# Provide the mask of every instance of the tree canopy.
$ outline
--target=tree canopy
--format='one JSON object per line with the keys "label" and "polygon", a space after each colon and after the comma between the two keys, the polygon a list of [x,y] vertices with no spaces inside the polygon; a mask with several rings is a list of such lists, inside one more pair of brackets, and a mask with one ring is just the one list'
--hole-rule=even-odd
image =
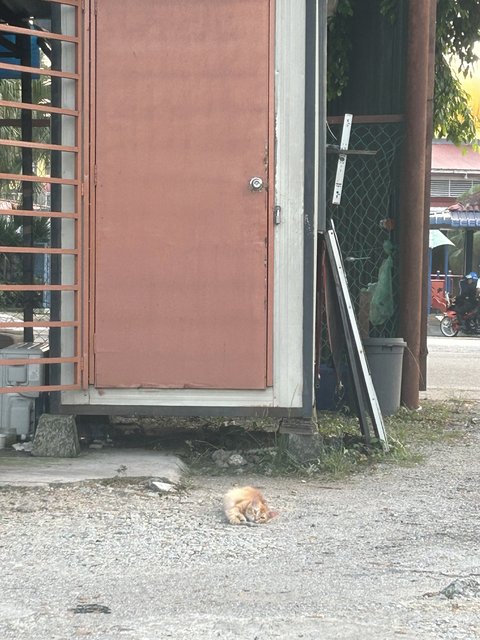
{"label": "tree canopy", "polygon": [[480,0],[438,0],[437,10],[435,78],[434,119],[435,134],[439,137],[447,138],[456,143],[467,143],[475,141],[477,122],[469,104],[468,97],[455,73],[462,74],[466,77],[471,71],[472,66],[478,59],[473,47],[480,38]]}
{"label": "tree canopy", "polygon": [[[474,142],[476,138],[476,129],[479,125],[469,103],[469,97],[463,88],[458,75],[468,76],[478,58],[474,50],[475,43],[480,40],[480,0],[438,0],[437,9],[434,106],[434,132],[437,137],[446,138],[457,144]],[[339,0],[335,14],[329,20],[328,59],[328,99],[332,100],[342,94],[348,83],[349,73],[349,56],[355,53],[351,49],[351,26],[355,18],[355,12],[363,10],[361,4],[355,0]],[[400,0],[376,0],[380,12],[384,20],[395,21]]]}

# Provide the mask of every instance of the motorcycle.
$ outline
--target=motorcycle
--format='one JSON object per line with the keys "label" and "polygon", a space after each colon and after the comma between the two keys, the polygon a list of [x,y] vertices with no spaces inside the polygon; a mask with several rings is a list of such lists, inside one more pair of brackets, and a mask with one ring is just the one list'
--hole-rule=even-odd
{"label": "motorcycle", "polygon": [[[436,316],[440,323],[440,329],[442,334],[447,337],[456,337],[461,330],[466,335],[480,335],[480,329],[479,310],[478,306],[463,315],[463,324],[458,317],[455,307],[455,304],[448,306],[446,312],[442,315]],[[465,328],[467,321],[469,329]]]}

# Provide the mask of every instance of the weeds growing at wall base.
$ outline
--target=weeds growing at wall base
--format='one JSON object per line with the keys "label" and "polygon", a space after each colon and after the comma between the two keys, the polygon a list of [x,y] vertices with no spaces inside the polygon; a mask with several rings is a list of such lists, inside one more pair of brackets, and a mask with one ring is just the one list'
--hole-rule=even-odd
{"label": "weeds growing at wall base", "polygon": [[[322,476],[334,478],[343,477],[378,464],[398,464],[411,465],[421,462],[428,448],[437,443],[447,443],[464,437],[476,422],[474,403],[459,401],[447,401],[441,402],[425,401],[418,410],[401,409],[394,415],[384,419],[390,450],[386,454],[375,438],[367,447],[361,434],[358,419],[346,413],[319,412],[316,422],[318,434],[311,458],[299,461],[289,448],[288,436],[280,434],[269,423],[267,431],[262,431],[261,425],[250,424],[241,434],[241,420],[236,420],[238,439],[232,439],[232,431],[225,430],[225,442],[222,441],[222,427],[219,427],[214,443],[192,439],[187,441],[186,462],[192,473],[227,474],[246,475],[250,474],[271,475]],[[242,456],[244,464],[228,464],[228,454]],[[215,451],[225,452],[223,464],[218,464],[219,456]]]}

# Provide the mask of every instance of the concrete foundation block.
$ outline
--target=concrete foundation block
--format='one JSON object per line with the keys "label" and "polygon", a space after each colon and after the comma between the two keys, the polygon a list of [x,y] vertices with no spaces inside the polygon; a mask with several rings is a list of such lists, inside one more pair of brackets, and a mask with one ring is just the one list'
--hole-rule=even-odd
{"label": "concrete foundation block", "polygon": [[312,418],[286,418],[281,421],[279,432],[287,439],[287,447],[290,454],[297,462],[301,463],[316,459],[322,454],[324,445],[323,438],[318,432],[316,421]]}
{"label": "concrete foundation block", "polygon": [[321,456],[324,450],[324,442],[322,436],[319,434],[308,434],[310,435],[289,433],[287,436],[288,438],[287,447],[290,454],[297,462],[302,463],[317,459]]}
{"label": "concrete foundation block", "polygon": [[47,457],[70,458],[77,457],[81,450],[78,437],[75,419],[74,415],[61,415],[43,414],[40,418],[34,437],[32,449],[32,455],[38,457]]}

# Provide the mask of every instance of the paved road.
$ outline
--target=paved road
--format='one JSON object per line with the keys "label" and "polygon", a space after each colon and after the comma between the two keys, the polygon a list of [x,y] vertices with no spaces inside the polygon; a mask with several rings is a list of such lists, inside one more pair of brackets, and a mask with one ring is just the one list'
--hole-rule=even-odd
{"label": "paved road", "polygon": [[429,336],[427,340],[428,351],[427,370],[427,392],[423,395],[432,399],[440,399],[448,397],[471,398],[475,397],[480,398],[480,337],[460,337],[448,338],[441,336]]}

